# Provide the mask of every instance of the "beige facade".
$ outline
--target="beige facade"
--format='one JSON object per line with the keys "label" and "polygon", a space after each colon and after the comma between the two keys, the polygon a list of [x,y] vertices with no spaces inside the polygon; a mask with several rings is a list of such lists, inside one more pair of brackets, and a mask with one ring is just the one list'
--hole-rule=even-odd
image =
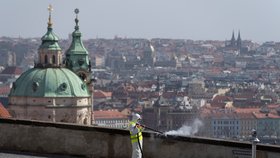
{"label": "beige facade", "polygon": [[90,125],[91,115],[91,107],[82,106],[80,107],[72,107],[62,106],[62,107],[50,105],[51,106],[47,106],[23,105],[14,105],[9,108],[9,110],[12,116],[18,119],[25,119],[38,120],[45,121],[58,122],[75,123],[79,124]]}
{"label": "beige facade", "polygon": [[45,66],[49,64],[51,64],[55,66],[61,66],[62,60],[62,55],[61,51],[50,51],[46,49],[43,49],[39,51],[39,63],[43,64],[43,66]]}

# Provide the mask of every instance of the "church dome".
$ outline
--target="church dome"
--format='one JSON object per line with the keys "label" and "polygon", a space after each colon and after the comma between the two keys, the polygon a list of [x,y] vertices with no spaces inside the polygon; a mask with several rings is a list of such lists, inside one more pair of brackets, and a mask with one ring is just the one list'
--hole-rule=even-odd
{"label": "church dome", "polygon": [[48,41],[53,42],[51,41],[55,42],[58,42],[59,38],[58,37],[52,30],[52,28],[48,28],[48,30],[46,34],[40,39],[43,41]]}
{"label": "church dome", "polygon": [[10,92],[10,97],[16,96],[27,97],[89,97],[90,95],[88,91],[87,87],[77,75],[70,70],[65,68],[47,68],[43,69],[37,68],[33,68],[23,73],[13,84],[13,86]]}
{"label": "church dome", "polygon": [[48,9],[50,13],[49,14],[48,29],[46,34],[41,38],[42,42],[42,43],[39,48],[40,49],[46,49],[50,51],[53,50],[57,51],[62,49],[60,47],[58,44],[58,41],[59,39],[57,35],[53,32],[51,17],[52,6],[50,5]]}
{"label": "church dome", "polygon": [[56,50],[61,50],[60,46],[58,45],[58,41],[59,39],[57,35],[53,32],[51,27],[48,27],[48,30],[46,34],[41,38],[42,42],[42,43],[39,48],[40,49]]}

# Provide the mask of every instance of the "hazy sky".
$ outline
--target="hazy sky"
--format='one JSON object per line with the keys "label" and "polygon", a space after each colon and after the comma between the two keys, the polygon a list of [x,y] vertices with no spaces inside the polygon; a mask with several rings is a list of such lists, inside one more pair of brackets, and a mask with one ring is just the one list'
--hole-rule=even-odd
{"label": "hazy sky", "polygon": [[25,37],[40,37],[46,32],[48,15],[47,8],[49,4],[53,5],[54,10],[52,14],[54,26],[53,27],[56,34],[61,38],[67,38],[69,33],[74,30],[74,9],[79,8],[80,29],[83,34],[83,39],[94,38],[112,38],[116,35],[123,37],[134,38],[173,38],[201,40],[221,40],[230,39],[233,29],[236,33],[240,30],[242,39],[246,39],[260,42],[267,41],[280,41],[280,0],[0,0],[0,14],[1,18],[0,27],[0,36]]}

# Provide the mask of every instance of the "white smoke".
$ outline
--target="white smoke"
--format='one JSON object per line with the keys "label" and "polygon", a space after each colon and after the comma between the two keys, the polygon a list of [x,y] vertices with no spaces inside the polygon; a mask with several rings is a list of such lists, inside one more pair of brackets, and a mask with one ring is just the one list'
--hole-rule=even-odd
{"label": "white smoke", "polygon": [[166,132],[165,133],[165,134],[172,135],[184,136],[188,136],[196,134],[198,132],[199,128],[203,126],[202,120],[201,122],[199,119],[195,119],[191,126],[184,125],[177,130],[173,130]]}

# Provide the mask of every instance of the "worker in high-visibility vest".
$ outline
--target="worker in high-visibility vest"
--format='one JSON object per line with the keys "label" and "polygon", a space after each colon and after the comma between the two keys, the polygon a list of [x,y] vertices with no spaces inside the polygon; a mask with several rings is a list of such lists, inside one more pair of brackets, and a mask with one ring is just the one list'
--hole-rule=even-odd
{"label": "worker in high-visibility vest", "polygon": [[142,158],[143,154],[143,139],[142,132],[144,129],[144,127],[140,125],[139,121],[141,120],[141,116],[139,114],[135,113],[136,114],[132,114],[132,118],[130,122],[129,123],[130,136],[132,145],[132,158]]}

